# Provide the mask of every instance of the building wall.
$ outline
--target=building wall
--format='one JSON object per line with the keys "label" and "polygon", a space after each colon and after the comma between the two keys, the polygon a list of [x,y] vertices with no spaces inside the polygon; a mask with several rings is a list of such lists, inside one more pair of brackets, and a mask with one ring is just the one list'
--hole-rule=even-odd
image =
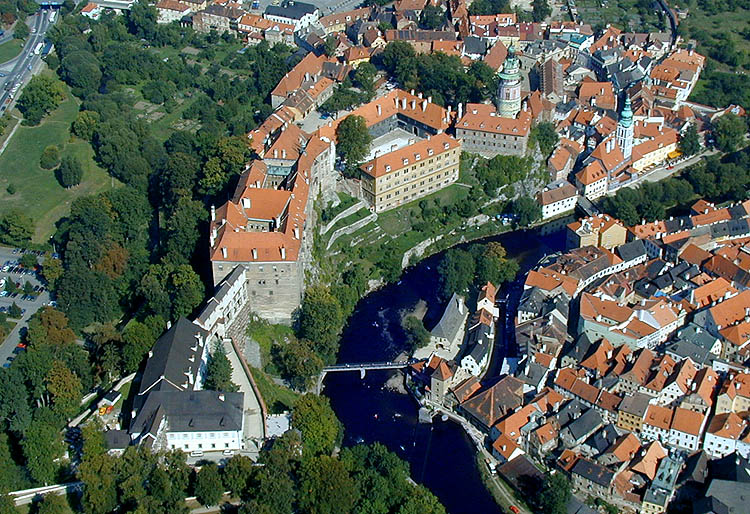
{"label": "building wall", "polygon": [[601,179],[593,183],[587,185],[583,185],[582,190],[585,197],[591,200],[594,200],[606,194],[607,190],[607,180],[606,176]]}
{"label": "building wall", "polygon": [[623,411],[620,411],[619,410],[616,425],[621,428],[633,432],[638,432],[641,430],[643,423],[643,418]]}
{"label": "building wall", "polygon": [[167,448],[172,449],[179,449],[185,452],[202,451],[237,450],[241,449],[242,431],[230,431],[226,432],[212,431],[207,432],[166,432]]}
{"label": "building wall", "polygon": [[456,128],[456,138],[461,141],[465,151],[470,152],[478,152],[491,157],[499,154],[504,155],[513,155],[522,156],[526,153],[528,141],[528,135],[519,136],[486,132],[475,130],[471,130]]}
{"label": "building wall", "polygon": [[374,208],[376,212],[382,212],[399,206],[439,190],[455,182],[458,178],[461,146],[447,151],[393,170],[382,176],[375,178],[365,175],[362,181],[363,199]]}
{"label": "building wall", "polygon": [[573,210],[577,202],[577,196],[572,196],[574,197],[567,198],[557,202],[542,206],[542,218],[545,219]]}
{"label": "building wall", "polygon": [[205,33],[215,29],[219,33],[229,32],[230,28],[230,23],[228,18],[213,15],[203,12],[199,12],[194,15],[193,20],[193,27],[196,31]]}
{"label": "building wall", "polygon": [[158,13],[157,23],[162,24],[168,24],[174,21],[178,21],[184,16],[190,13],[190,11],[186,11],[182,12],[169,9],[163,9],[159,8],[161,9],[157,9]]}
{"label": "building wall", "polygon": [[297,261],[284,262],[244,262],[212,261],[214,283],[218,284],[237,264],[245,266],[247,281],[247,297],[253,312],[266,319],[278,322],[288,322],[294,310],[299,306],[304,288],[304,279],[301,266]]}
{"label": "building wall", "polygon": [[632,163],[632,167],[637,171],[641,171],[650,166],[656,164],[661,163],[667,160],[668,154],[676,150],[677,146],[676,143],[672,143],[643,156],[641,159]]}

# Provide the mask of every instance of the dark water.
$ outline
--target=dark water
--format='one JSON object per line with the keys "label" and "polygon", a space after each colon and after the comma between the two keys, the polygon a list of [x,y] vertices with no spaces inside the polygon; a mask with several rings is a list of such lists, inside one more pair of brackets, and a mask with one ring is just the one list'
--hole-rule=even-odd
{"label": "dark water", "polygon": [[[430,488],[451,514],[472,513],[491,514],[501,511],[483,485],[475,465],[475,447],[460,426],[452,422],[443,422],[436,418],[434,424],[418,424],[417,419],[418,405],[410,396],[382,390],[383,384],[393,372],[371,370],[362,381],[358,373],[332,373],[327,376],[324,393],[330,397],[334,410],[346,429],[345,444],[354,444],[362,439],[365,443],[379,441],[410,463],[412,478]],[[443,307],[436,299],[437,272],[435,267],[443,254],[438,254],[405,271],[399,283],[389,285],[368,295],[360,301],[344,332],[339,357],[339,363],[374,362],[392,359],[404,350],[400,320],[403,310],[411,310],[421,298],[429,305],[424,321],[427,327],[432,327],[440,317]],[[533,266],[542,255],[561,249],[564,244],[564,235],[560,233],[542,237],[535,232],[524,231],[506,234],[486,239],[481,242],[497,241],[503,244],[509,256],[519,259],[522,273]]]}

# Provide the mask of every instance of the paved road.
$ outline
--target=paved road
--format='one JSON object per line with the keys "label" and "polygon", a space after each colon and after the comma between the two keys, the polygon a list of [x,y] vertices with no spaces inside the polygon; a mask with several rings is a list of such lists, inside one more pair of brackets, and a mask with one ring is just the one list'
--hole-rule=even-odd
{"label": "paved road", "polygon": [[41,56],[34,53],[35,47],[40,43],[44,43],[45,34],[50,25],[49,20],[50,10],[41,10],[26,20],[32,31],[26,42],[24,49],[19,56],[0,67],[7,76],[0,78],[2,89],[0,93],[0,114],[11,107],[20,95],[21,86],[26,83],[39,67]]}
{"label": "paved road", "polygon": [[[13,298],[6,296],[0,298],[0,307],[10,307],[14,302],[22,309],[26,309],[21,318],[8,336],[0,345],[0,363],[5,363],[9,357],[14,356],[13,351],[20,341],[22,330],[26,328],[28,320],[37,310],[50,301],[49,293],[46,291],[32,300],[23,300],[23,293],[19,293],[17,297]],[[0,276],[18,283],[20,282],[22,286],[28,281],[34,286],[41,286],[42,284],[37,275],[29,274],[12,273],[7,272],[0,272]],[[7,260],[14,261],[20,259],[22,254],[19,252],[14,254],[13,249],[0,247],[0,269]]]}
{"label": "paved road", "polygon": [[[670,169],[665,166],[661,166],[641,176],[636,180],[623,187],[635,187],[643,182],[656,182],[664,179],[687,167],[692,165],[711,155],[718,153],[718,150],[708,150],[687,159],[675,165]],[[614,191],[609,194],[617,193]]]}

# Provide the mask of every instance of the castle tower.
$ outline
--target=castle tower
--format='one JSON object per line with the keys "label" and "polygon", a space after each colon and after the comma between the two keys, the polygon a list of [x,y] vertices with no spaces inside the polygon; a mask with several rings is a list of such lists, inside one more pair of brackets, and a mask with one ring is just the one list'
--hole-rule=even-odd
{"label": "castle tower", "polygon": [[515,118],[521,110],[521,85],[520,62],[512,45],[508,50],[508,54],[502,69],[498,74],[499,82],[497,97],[497,106],[498,114],[502,117],[511,118]]}
{"label": "castle tower", "polygon": [[616,134],[617,143],[623,155],[626,159],[630,158],[632,153],[634,127],[633,126],[633,113],[631,109],[630,97],[626,97],[624,106],[618,122]]}

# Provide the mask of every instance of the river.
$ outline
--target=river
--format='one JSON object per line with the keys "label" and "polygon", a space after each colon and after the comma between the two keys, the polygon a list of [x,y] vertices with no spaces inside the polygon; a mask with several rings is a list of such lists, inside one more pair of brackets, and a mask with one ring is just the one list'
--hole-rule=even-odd
{"label": "river", "polygon": [[[358,373],[331,373],[326,376],[324,393],[328,396],[337,415],[344,425],[346,434],[344,444],[380,442],[409,462],[413,479],[429,488],[436,495],[451,514],[473,513],[490,514],[501,511],[483,485],[475,465],[475,447],[460,426],[450,421],[444,423],[437,418],[433,424],[419,424],[417,420],[418,406],[411,396],[385,390],[382,385],[394,372],[370,371],[362,381]],[[426,301],[428,309],[424,319],[426,327],[433,327],[442,313],[442,306],[436,298],[437,271],[436,266],[442,256],[441,252],[406,270],[398,283],[393,283],[369,294],[359,302],[344,331],[338,362],[345,363],[385,361],[395,357],[404,350],[404,336],[400,324],[402,312],[412,310],[420,299]],[[545,254],[560,250],[564,247],[564,236],[562,232],[540,237],[537,231],[518,231],[487,238],[476,242],[498,241],[506,248],[508,256],[519,260],[523,274]],[[493,361],[491,369],[498,368]]]}

